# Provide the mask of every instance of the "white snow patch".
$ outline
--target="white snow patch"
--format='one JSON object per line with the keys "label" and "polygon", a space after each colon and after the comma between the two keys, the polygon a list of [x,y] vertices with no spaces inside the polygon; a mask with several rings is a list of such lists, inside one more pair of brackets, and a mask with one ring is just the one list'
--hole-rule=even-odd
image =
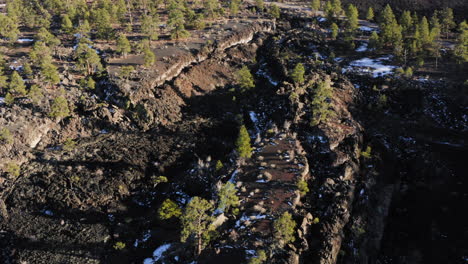
{"label": "white snow patch", "polygon": [[33,42],[34,40],[35,39],[21,38],[16,41],[19,43]]}
{"label": "white snow patch", "polygon": [[237,168],[232,174],[230,180],[229,178],[229,182],[234,183],[235,183],[236,179],[236,176],[238,173],[239,172]]}
{"label": "white snow patch", "polygon": [[383,64],[383,62],[388,61],[392,56],[385,56],[376,59],[364,58],[351,62],[349,67],[343,69],[343,73],[354,70],[361,71],[359,72],[372,74],[374,78],[387,75],[392,74],[396,66],[388,65]]}
{"label": "white snow patch", "polygon": [[153,264],[157,262],[162,256],[171,246],[171,244],[169,243],[167,244],[165,244],[157,248],[153,253],[153,256],[154,257],[145,259],[143,263],[146,264]]}
{"label": "white snow patch", "polygon": [[249,114],[251,120],[254,124],[255,130],[256,130],[256,134],[260,132],[259,125],[259,123],[256,113],[252,111],[250,111]]}
{"label": "white snow patch", "polygon": [[52,216],[55,214],[50,210],[46,210],[42,212],[44,213],[44,214],[48,216]]}
{"label": "white snow patch", "polygon": [[368,32],[372,32],[374,31],[378,32],[380,30],[376,28],[372,28],[367,26],[361,26],[360,25],[359,30]]}
{"label": "white snow patch", "polygon": [[5,103],[5,98],[4,97],[0,97],[0,105]]}
{"label": "white snow patch", "polygon": [[259,69],[257,72],[257,75],[263,76],[265,78],[274,86],[277,86],[278,84],[278,82],[274,80],[272,76],[263,69]]}
{"label": "white snow patch", "polygon": [[141,239],[137,239],[134,243],[134,247],[138,247],[140,243],[145,242],[150,238],[151,238],[151,231],[149,230],[147,230],[144,234],[142,238]]}
{"label": "white snow patch", "polygon": [[363,42],[356,50],[356,52],[364,52],[368,50],[368,44],[367,42]]}
{"label": "white snow patch", "polygon": [[323,17],[318,17],[318,19],[316,19],[320,22],[324,22],[328,20],[327,19]]}

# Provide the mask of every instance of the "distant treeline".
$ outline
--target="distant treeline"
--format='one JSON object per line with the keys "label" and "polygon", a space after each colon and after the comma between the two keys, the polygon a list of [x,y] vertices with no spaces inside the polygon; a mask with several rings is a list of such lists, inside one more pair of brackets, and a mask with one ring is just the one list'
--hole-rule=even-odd
{"label": "distant treeline", "polygon": [[434,10],[439,9],[443,9],[444,7],[448,7],[453,9],[457,23],[461,22],[462,20],[467,19],[468,9],[468,0],[343,0],[343,4],[353,3],[359,10],[361,14],[365,14],[365,9],[366,11],[368,7],[372,7],[378,11],[384,8],[386,4],[390,4],[392,8],[396,13],[400,13],[404,11],[404,10],[417,11],[420,15],[424,15],[428,17],[432,14]]}

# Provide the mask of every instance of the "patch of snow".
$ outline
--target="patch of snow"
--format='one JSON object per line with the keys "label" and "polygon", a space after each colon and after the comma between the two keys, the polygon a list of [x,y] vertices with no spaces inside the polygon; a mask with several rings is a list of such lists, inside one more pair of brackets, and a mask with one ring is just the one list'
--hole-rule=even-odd
{"label": "patch of snow", "polygon": [[315,136],[309,136],[308,139],[309,142],[319,141],[321,143],[326,143],[327,141],[327,139],[321,136],[313,135]]}
{"label": "patch of snow", "polygon": [[363,42],[356,50],[356,52],[363,52],[367,51],[368,47],[368,43],[367,42]]}
{"label": "patch of snow", "polygon": [[256,253],[256,251],[254,250],[245,250],[246,254],[246,255],[250,256],[254,256]]}
{"label": "patch of snow", "polygon": [[256,74],[261,76],[267,79],[273,86],[277,86],[278,84],[278,82],[274,80],[272,76],[263,69],[262,68],[258,70]]}
{"label": "patch of snow", "polygon": [[108,134],[109,133],[106,129],[102,129],[100,132],[100,134]]}
{"label": "patch of snow", "polygon": [[167,244],[165,244],[157,248],[153,253],[153,256],[154,257],[145,259],[143,263],[146,264],[153,264],[157,262],[162,256],[171,246],[171,244],[169,243]]}
{"label": "patch of snow", "polygon": [[267,181],[263,179],[255,181],[258,183],[266,183]]}
{"label": "patch of snow", "polygon": [[323,17],[319,17],[316,19],[320,22],[326,22],[327,20],[327,19]]}
{"label": "patch of snow", "polygon": [[134,247],[138,247],[140,243],[145,242],[150,238],[151,238],[151,231],[149,230],[147,230],[144,234],[142,238],[141,239],[137,239],[134,244]]}
{"label": "patch of snow", "polygon": [[334,59],[335,62],[339,62],[343,61],[343,58],[339,57],[338,57]]}
{"label": "patch of snow", "polygon": [[0,105],[5,103],[5,98],[4,97],[0,97]]}
{"label": "patch of snow", "polygon": [[34,40],[35,39],[21,38],[16,41],[19,43],[33,42]]}
{"label": "patch of snow", "polygon": [[48,216],[52,216],[55,214],[50,210],[44,210],[43,213]]}
{"label": "patch of snow", "polygon": [[260,132],[259,125],[259,123],[256,113],[252,111],[250,111],[249,114],[251,120],[254,124],[255,130],[256,130],[256,134]]}
{"label": "patch of snow", "polygon": [[237,168],[232,174],[230,180],[229,178],[229,182],[234,183],[235,183],[236,179],[236,176],[238,173],[239,172]]}
{"label": "patch of snow", "polygon": [[372,28],[367,26],[361,26],[360,25],[359,30],[367,32],[371,32],[375,31],[377,32],[380,30],[376,28]]}
{"label": "patch of snow", "polygon": [[396,66],[382,64],[392,58],[391,56],[385,56],[376,59],[364,58],[354,61],[350,63],[349,67],[343,69],[343,73],[348,71],[357,70],[361,72],[366,73],[372,74],[374,78],[387,75],[392,74]]}

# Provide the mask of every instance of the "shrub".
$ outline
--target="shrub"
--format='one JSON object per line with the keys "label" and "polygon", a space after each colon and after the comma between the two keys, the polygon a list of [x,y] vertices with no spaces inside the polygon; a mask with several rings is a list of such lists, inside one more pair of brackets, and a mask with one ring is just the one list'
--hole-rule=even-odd
{"label": "shrub", "polygon": [[13,137],[9,129],[4,127],[0,131],[0,142],[4,143],[5,144],[12,144],[13,142]]}
{"label": "shrub", "polygon": [[174,217],[178,218],[182,215],[182,211],[177,204],[173,201],[169,199],[166,199],[158,210],[157,215],[158,213],[158,218],[162,220],[166,220],[171,218]]}
{"label": "shrub", "polygon": [[249,260],[249,264],[260,264],[264,263],[267,259],[267,258],[266,254],[264,250],[257,250],[256,254],[257,255]]}
{"label": "shrub", "polygon": [[66,151],[71,151],[75,148],[77,144],[73,139],[69,138],[68,139],[67,138],[63,144],[62,149]]}
{"label": "shrub", "polygon": [[309,192],[309,188],[307,182],[304,180],[299,180],[297,184],[297,188],[299,189],[301,195],[304,195],[308,193]]}
{"label": "shrub", "polygon": [[361,150],[361,156],[365,158],[366,159],[372,158],[371,157],[371,147],[369,146],[368,145],[366,149],[363,153]]}
{"label": "shrub", "polygon": [[6,165],[6,171],[8,174],[10,176],[15,178],[19,176],[20,174],[20,168],[16,163],[12,162],[11,162]]}
{"label": "shrub", "polygon": [[52,103],[50,113],[49,111],[49,116],[52,118],[61,118],[68,117],[70,114],[70,112],[67,99],[62,96],[58,96],[60,97],[55,98]]}
{"label": "shrub", "polygon": [[123,250],[126,246],[127,245],[123,242],[119,242],[121,241],[117,242],[116,242],[113,247],[115,250]]}

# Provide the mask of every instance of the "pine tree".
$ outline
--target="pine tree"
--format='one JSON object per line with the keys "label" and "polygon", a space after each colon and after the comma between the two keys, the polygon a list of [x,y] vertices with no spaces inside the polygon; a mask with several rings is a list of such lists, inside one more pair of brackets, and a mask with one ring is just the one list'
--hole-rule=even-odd
{"label": "pine tree", "polygon": [[90,41],[85,38],[81,38],[76,50],[75,51],[75,56],[77,67],[83,72],[87,75],[90,75],[101,71],[102,69],[101,59],[95,50],[90,46]]}
{"label": "pine tree", "polygon": [[366,20],[371,21],[373,21],[375,16],[374,11],[372,7],[369,7],[366,15]]}
{"label": "pine tree", "polygon": [[166,199],[162,204],[158,210],[157,215],[158,213],[158,218],[162,220],[166,220],[174,217],[177,218],[181,217],[182,213],[182,211],[177,204],[173,201],[169,199]]}
{"label": "pine tree", "polygon": [[390,5],[386,5],[384,9],[381,14],[380,21],[380,25],[381,31],[380,40],[383,45],[392,46],[394,47],[394,50],[399,50],[402,45],[402,27],[398,25],[398,24],[392,9],[391,9]]}
{"label": "pine tree", "polygon": [[44,97],[42,91],[38,85],[32,85],[28,94],[28,98],[31,100],[34,105],[39,105],[39,104],[42,100]]}
{"label": "pine tree", "polygon": [[44,42],[47,46],[52,48],[53,49],[54,49],[61,44],[61,41],[46,29],[47,28],[41,27],[36,35],[38,40]]}
{"label": "pine tree", "polygon": [[454,50],[454,54],[459,64],[463,63],[468,62],[468,27],[465,21],[461,23],[459,27],[461,31],[459,36],[458,36],[456,44]]}
{"label": "pine tree", "polygon": [[410,11],[407,11],[405,10],[400,18],[400,25],[402,26],[402,30],[405,36],[409,36],[411,34],[413,27],[413,20]]}
{"label": "pine tree", "polygon": [[255,86],[253,77],[249,70],[247,66],[244,65],[237,73],[237,82],[242,89],[245,90],[252,88],[256,87]]}
{"label": "pine tree", "polygon": [[[0,37],[3,37],[7,39],[10,44],[12,44],[16,42],[18,38],[19,32],[20,34],[18,27],[18,22],[11,18],[11,16],[6,16],[2,14],[0,14]],[[10,3],[6,6],[9,7]]]}
{"label": "pine tree", "polygon": [[11,105],[13,104],[15,99],[13,95],[9,92],[7,92],[7,95],[6,93],[4,101],[6,105]]}
{"label": "pine tree", "polygon": [[311,0],[311,10],[315,12],[320,10],[321,2],[320,0]]}
{"label": "pine tree", "polygon": [[235,144],[237,152],[240,158],[250,158],[252,155],[252,148],[250,142],[250,136],[244,124],[240,128],[238,137]]}
{"label": "pine tree", "polygon": [[153,51],[148,47],[146,48],[145,48],[143,52],[144,56],[144,66],[148,68],[149,67],[153,66],[156,60],[156,57]]}
{"label": "pine tree", "polygon": [[141,28],[142,32],[147,35],[150,39],[151,40],[157,40],[159,37],[159,18],[157,15],[153,16],[149,15],[145,15],[142,19]]}
{"label": "pine tree", "polygon": [[297,63],[291,74],[291,78],[296,85],[302,84],[304,82],[304,78],[305,70],[304,65],[301,63]]}
{"label": "pine tree", "polygon": [[417,28],[418,36],[420,36],[416,39],[420,44],[420,46],[426,49],[428,48],[428,44],[429,46],[432,42],[429,26],[429,24],[426,17],[424,16],[419,24]]}
{"label": "pine tree", "polygon": [[27,94],[26,87],[24,81],[17,71],[13,71],[13,72],[10,78],[9,91],[11,93],[18,94],[23,96]]}
{"label": "pine tree", "polygon": [[288,212],[284,212],[278,219],[274,221],[273,226],[274,231],[273,232],[277,248],[282,248],[286,245],[290,243],[295,241],[295,230],[296,224],[294,220],[292,219],[292,215]]}
{"label": "pine tree", "polygon": [[263,12],[264,8],[264,1],[262,0],[255,0],[256,7],[258,11]]}
{"label": "pine tree", "polygon": [[347,31],[352,34],[358,27],[358,18],[359,14],[357,9],[354,5],[350,4],[349,3],[347,10],[346,9],[347,23]]}
{"label": "pine tree", "polygon": [[238,14],[239,10],[239,4],[240,6],[239,0],[231,0],[230,3],[229,8],[231,16],[232,14],[233,16]]}
{"label": "pine tree", "polygon": [[205,16],[211,19],[213,19],[217,17],[218,16],[219,2],[218,0],[204,0],[204,10]]}
{"label": "pine tree", "polygon": [[41,68],[40,71],[43,79],[45,83],[51,86],[58,84],[60,82],[60,78],[58,72],[57,67],[50,62],[51,61],[46,61],[41,64]]}
{"label": "pine tree", "polygon": [[332,0],[332,7],[334,16],[340,16],[342,13],[343,12],[341,0]]}
{"label": "pine tree", "polygon": [[187,205],[183,214],[181,218],[182,227],[181,236],[181,242],[185,243],[189,240],[191,242],[196,246],[196,256],[200,255],[205,245],[209,242],[210,238],[210,234],[209,234],[211,230],[210,226],[212,219],[210,211],[212,210],[212,204],[205,200],[199,197],[193,197]]}
{"label": "pine tree", "polygon": [[174,2],[171,5],[169,13],[168,24],[172,28],[171,33],[171,39],[179,39],[186,38],[190,35],[188,31],[186,30],[185,29],[185,25],[184,27],[185,21],[184,14],[182,10],[183,7],[179,6],[181,5]]}
{"label": "pine tree", "polygon": [[104,8],[100,8],[95,10],[93,10],[91,15],[94,29],[96,30],[96,37],[100,39],[102,39],[109,40],[113,35],[113,30],[111,24],[111,16],[109,12]]}
{"label": "pine tree", "polygon": [[67,117],[71,114],[70,113],[68,102],[63,96],[58,96],[53,100],[49,114],[49,117],[58,119]]}
{"label": "pine tree", "polygon": [[452,9],[447,7],[448,8],[443,9],[441,13],[441,17],[442,31],[445,35],[446,33],[446,38],[448,38],[450,32],[456,25],[454,21],[453,9],[452,11]]}
{"label": "pine tree", "polygon": [[227,212],[231,207],[235,207],[239,206],[240,202],[238,197],[237,194],[237,190],[234,184],[230,182],[226,182],[221,188],[218,193],[218,198],[219,202],[218,209],[224,212]]}
{"label": "pine tree", "polygon": [[131,51],[131,46],[129,41],[125,35],[126,34],[120,34],[117,40],[117,49],[116,51],[121,54],[124,58],[127,57],[128,53],[132,52]]}
{"label": "pine tree", "polygon": [[65,14],[62,18],[61,31],[65,34],[71,34],[73,31],[74,27],[72,22],[68,14]]}
{"label": "pine tree", "polygon": [[374,31],[373,31],[369,39],[369,43],[368,45],[369,49],[378,49],[379,47],[379,42],[380,44],[378,33]]}
{"label": "pine tree", "polygon": [[277,19],[280,18],[281,13],[280,12],[280,8],[275,4],[271,4],[269,11],[269,12],[272,17]]}
{"label": "pine tree", "polygon": [[334,38],[334,41],[337,37],[339,33],[339,28],[337,24],[336,23],[332,23],[330,30],[331,28],[331,36],[333,40]]}
{"label": "pine tree", "polygon": [[324,81],[317,83],[314,92],[313,99],[311,103],[311,107],[313,116],[312,118],[311,125],[314,126],[319,124],[323,121],[326,121],[332,113],[330,109],[330,102],[332,95],[331,81],[328,76]]}

